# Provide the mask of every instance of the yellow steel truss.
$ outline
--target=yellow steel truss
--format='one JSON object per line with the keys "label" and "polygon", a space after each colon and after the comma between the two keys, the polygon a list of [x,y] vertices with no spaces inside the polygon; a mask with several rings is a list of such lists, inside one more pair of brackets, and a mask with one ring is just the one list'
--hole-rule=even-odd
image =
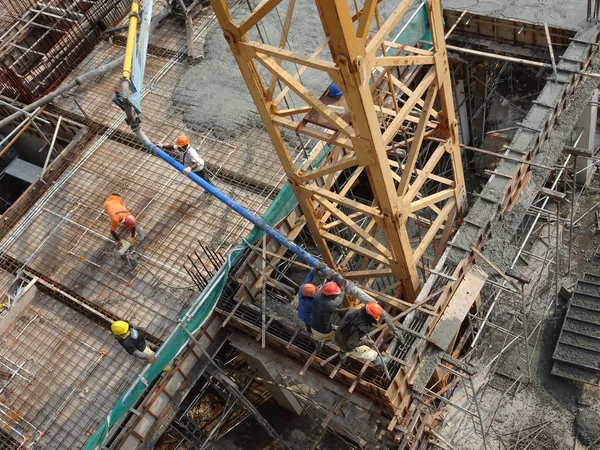
{"label": "yellow steel truss", "polygon": [[[377,278],[393,276],[396,280],[394,294],[409,302],[415,299],[420,287],[418,269],[436,262],[452,232],[455,219],[465,206],[465,189],[441,11],[440,0],[426,0],[426,7],[430,25],[432,45],[425,47],[393,42],[390,35],[416,0],[403,0],[384,22],[379,19],[378,0],[365,0],[362,6],[342,0],[315,0],[319,15],[314,26],[322,28],[326,39],[315,49],[288,50],[286,46],[296,0],[263,0],[242,20],[235,24],[224,0],[210,0],[213,8],[306,219],[307,224],[326,263],[345,272],[346,276],[369,285]],[[321,141],[317,149],[332,146],[327,158],[317,169],[312,167],[317,151],[299,168],[294,168],[281,129],[289,129]],[[249,31],[281,4],[286,9],[278,47],[249,39]],[[345,94],[337,103],[325,94],[314,93],[301,83],[301,74],[307,70],[317,70],[325,73]],[[365,172],[374,198],[369,204],[351,197],[351,190]],[[299,106],[282,106],[284,97],[292,94],[303,103]],[[335,184],[336,177],[343,171],[349,174],[342,188]],[[353,238],[333,232],[337,226],[351,230]],[[436,170],[442,161],[451,169],[445,173]],[[299,69],[294,75],[284,68],[291,63]],[[415,237],[414,227],[427,230]],[[341,263],[333,258],[342,253]],[[359,265],[348,266],[358,258]],[[271,77],[264,82],[264,72]],[[401,162],[399,152],[405,155]]]}

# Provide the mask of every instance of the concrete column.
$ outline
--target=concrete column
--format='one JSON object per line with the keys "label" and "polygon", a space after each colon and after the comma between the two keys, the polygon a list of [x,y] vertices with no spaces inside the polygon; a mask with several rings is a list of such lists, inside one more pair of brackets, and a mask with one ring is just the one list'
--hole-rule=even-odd
{"label": "concrete column", "polygon": [[[302,405],[290,391],[278,387],[270,384],[265,384],[265,386],[279,405],[298,415],[302,413],[303,409]],[[241,352],[247,363],[255,370],[257,376],[266,380],[279,384],[284,384],[284,381],[278,372],[270,367],[259,359],[255,358],[249,354],[242,351]]]}
{"label": "concrete column", "polygon": [[[583,111],[578,120],[574,128],[574,136],[576,137],[583,128],[584,132],[576,147],[589,150],[593,152],[595,148],[595,139],[597,115],[598,90],[596,90],[592,96],[590,102]],[[591,175],[593,167],[590,160],[579,156],[577,163],[577,172],[582,172],[577,175],[576,180],[577,184],[582,185],[586,183]]]}

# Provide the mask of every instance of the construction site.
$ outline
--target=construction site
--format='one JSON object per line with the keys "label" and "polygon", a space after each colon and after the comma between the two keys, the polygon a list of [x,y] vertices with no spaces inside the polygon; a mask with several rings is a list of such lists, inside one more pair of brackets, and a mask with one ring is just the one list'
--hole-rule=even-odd
{"label": "construction site", "polygon": [[[599,165],[600,0],[160,0],[0,0],[0,450],[90,450],[431,449],[600,450],[600,190]],[[326,318],[319,307],[339,299]],[[126,344],[141,335],[144,345],[130,349]],[[116,197],[121,212],[106,207]],[[350,332],[361,344],[351,345]]]}

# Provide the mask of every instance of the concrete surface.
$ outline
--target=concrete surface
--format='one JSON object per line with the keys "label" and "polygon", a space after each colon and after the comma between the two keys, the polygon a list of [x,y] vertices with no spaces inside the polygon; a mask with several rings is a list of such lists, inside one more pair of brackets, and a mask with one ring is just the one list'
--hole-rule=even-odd
{"label": "concrete surface", "polygon": [[557,0],[447,0],[443,2],[444,7],[447,7],[471,11],[495,17],[518,19],[540,23],[546,23],[566,28],[577,29],[586,18],[586,0],[578,0],[565,1]]}

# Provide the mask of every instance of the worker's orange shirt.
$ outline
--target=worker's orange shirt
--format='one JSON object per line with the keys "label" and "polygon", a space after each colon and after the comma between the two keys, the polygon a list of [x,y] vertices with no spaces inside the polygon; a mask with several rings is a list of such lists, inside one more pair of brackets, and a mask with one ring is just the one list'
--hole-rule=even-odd
{"label": "worker's orange shirt", "polygon": [[126,208],[120,196],[115,195],[111,195],[105,200],[104,205],[104,210],[109,216],[111,220],[111,231],[116,231],[117,227],[130,213]]}

